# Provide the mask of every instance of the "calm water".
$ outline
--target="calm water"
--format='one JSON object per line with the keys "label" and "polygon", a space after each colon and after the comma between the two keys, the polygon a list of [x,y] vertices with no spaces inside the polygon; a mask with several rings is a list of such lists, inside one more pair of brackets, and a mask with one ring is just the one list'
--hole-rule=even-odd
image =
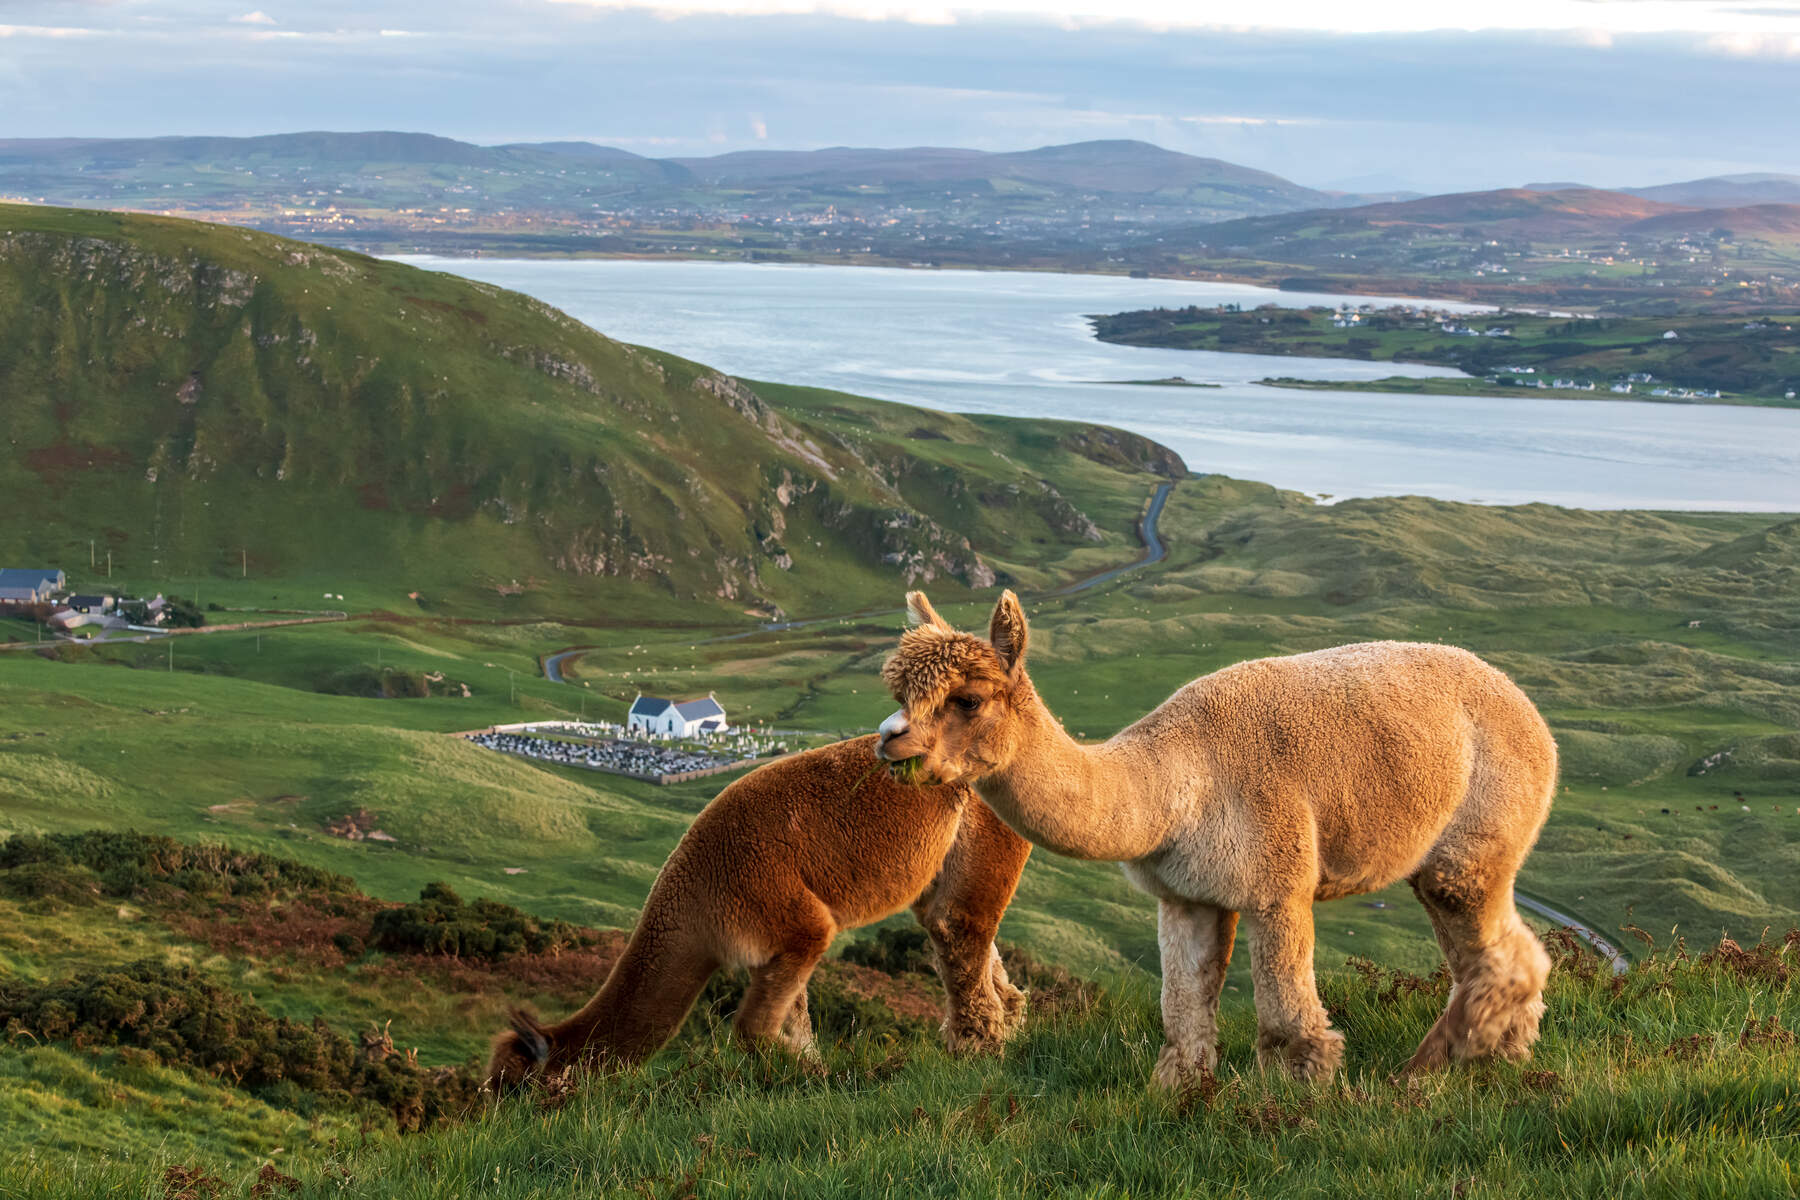
{"label": "calm water", "polygon": [[[1273,375],[1338,379],[1455,373],[1428,367],[1119,347],[1096,342],[1083,315],[1160,305],[1365,302],[1371,298],[1280,293],[1239,285],[1067,275],[669,262],[472,260],[412,257],[408,261],[509,287],[553,304],[614,338],[667,350],[747,378],[813,385],[955,411],[1062,417],[1111,423],[1152,437],[1177,450],[1195,471],[1217,472],[1335,497],[1412,493],[1488,503],[1544,502],[1585,506],[1800,511],[1800,411],[1622,402],[1485,399],[1299,392],[1256,386],[1254,380]],[[1114,386],[1096,381],[1170,377],[1224,384],[1216,389]]]}

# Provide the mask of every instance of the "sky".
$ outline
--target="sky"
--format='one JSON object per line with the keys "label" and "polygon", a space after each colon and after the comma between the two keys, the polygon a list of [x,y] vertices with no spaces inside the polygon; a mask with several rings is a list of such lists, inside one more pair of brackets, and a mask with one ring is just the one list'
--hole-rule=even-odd
{"label": "sky", "polygon": [[1800,0],[1260,0],[1222,4],[1190,0],[433,0],[0,0],[0,138],[263,134],[307,129],[424,131],[481,143],[582,138],[664,157],[756,148],[947,145],[1003,150],[1100,138],[1134,138],[1271,171],[1314,187],[1451,191],[1558,180],[1627,187],[1737,171],[1800,173]]}

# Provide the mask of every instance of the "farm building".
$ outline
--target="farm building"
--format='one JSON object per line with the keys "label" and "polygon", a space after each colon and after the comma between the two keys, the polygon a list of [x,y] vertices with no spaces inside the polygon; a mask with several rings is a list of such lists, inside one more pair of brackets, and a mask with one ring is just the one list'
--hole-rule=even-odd
{"label": "farm building", "polygon": [[627,727],[653,733],[681,737],[692,737],[705,732],[723,732],[728,728],[725,711],[713,696],[681,702],[639,695],[634,699],[628,714]]}
{"label": "farm building", "polygon": [[67,587],[64,572],[56,569],[36,569],[0,568],[0,604],[23,606],[45,603]]}

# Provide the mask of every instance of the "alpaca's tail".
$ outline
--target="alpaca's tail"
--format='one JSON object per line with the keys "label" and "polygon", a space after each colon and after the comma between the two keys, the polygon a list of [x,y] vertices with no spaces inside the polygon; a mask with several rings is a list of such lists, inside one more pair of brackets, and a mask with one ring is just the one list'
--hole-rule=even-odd
{"label": "alpaca's tail", "polygon": [[603,986],[581,1010],[547,1032],[550,1045],[546,1065],[556,1066],[582,1058],[606,1059],[629,1064],[649,1058],[678,1032],[697,997],[719,965],[714,957],[696,946],[693,936],[656,920],[648,911]]}
{"label": "alpaca's tail", "polygon": [[603,985],[583,1008],[559,1024],[546,1025],[524,1010],[513,1011],[510,1028],[496,1037],[490,1056],[489,1085],[500,1092],[540,1070],[558,1070],[585,1060],[631,1065],[649,1058],[675,1035],[718,963],[711,955],[697,948],[692,937],[655,919],[648,910]]}

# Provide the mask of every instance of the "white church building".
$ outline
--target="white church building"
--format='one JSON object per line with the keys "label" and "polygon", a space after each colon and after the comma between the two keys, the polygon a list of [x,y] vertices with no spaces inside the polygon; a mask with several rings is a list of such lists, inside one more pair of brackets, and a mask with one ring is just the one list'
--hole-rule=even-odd
{"label": "white church building", "polygon": [[728,728],[725,710],[710,693],[707,697],[681,702],[638,694],[628,712],[627,727],[665,736],[694,737],[702,733],[725,732]]}

